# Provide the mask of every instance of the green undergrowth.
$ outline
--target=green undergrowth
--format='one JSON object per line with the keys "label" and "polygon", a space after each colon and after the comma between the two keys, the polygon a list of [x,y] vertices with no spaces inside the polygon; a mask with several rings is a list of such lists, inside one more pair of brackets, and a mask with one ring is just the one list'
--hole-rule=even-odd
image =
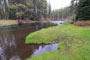
{"label": "green undergrowth", "polygon": [[90,60],[90,27],[81,27],[75,26],[71,24],[66,24],[64,25],[51,27],[37,31],[37,32],[32,33],[26,37],[26,42],[24,43],[29,44],[34,43],[41,44],[43,43],[48,44],[57,43],[58,41],[59,45],[59,50],[57,51],[52,52],[43,54],[42,56],[32,56],[32,57],[25,60]]}

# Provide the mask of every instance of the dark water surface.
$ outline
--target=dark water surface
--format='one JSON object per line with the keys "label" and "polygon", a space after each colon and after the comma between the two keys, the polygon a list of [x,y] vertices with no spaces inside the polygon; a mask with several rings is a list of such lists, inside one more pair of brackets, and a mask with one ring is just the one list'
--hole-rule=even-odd
{"label": "dark water surface", "polygon": [[25,39],[28,34],[41,29],[42,28],[46,28],[50,26],[56,26],[54,24],[46,23],[32,23],[34,24],[29,24],[20,26],[6,27],[4,27],[0,28],[0,60],[17,60],[15,59],[19,60],[23,60],[33,55],[35,56],[40,55],[43,53],[57,50],[58,48],[58,44],[44,45],[45,44],[40,45],[32,44],[34,45],[29,45],[25,44]]}

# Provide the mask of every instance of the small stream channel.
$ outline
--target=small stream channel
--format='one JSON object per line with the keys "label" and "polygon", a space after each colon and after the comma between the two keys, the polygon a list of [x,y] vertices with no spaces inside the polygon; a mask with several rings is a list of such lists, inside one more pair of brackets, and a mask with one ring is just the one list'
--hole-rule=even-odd
{"label": "small stream channel", "polygon": [[6,27],[0,28],[0,60],[23,60],[27,58],[32,56],[32,55],[36,56],[40,56],[42,53],[54,51],[58,49],[58,43],[49,45],[43,45],[45,44],[40,45],[36,45],[36,44],[29,45],[25,44],[25,39],[27,35],[38,30],[43,29],[41,28],[46,28],[51,26],[55,26],[55,24],[47,23],[35,23],[31,24],[28,24],[20,26]]}

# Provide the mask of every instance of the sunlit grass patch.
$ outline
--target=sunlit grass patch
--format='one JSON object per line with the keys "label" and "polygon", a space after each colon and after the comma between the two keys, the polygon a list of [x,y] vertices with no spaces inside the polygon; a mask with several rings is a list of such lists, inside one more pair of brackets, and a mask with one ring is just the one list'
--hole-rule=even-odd
{"label": "sunlit grass patch", "polygon": [[[32,33],[26,37],[26,42],[24,43],[28,44],[31,43],[35,43],[39,44],[42,43],[55,43],[55,40],[69,40],[76,39],[80,39],[80,40],[84,38],[86,41],[87,38],[85,37],[90,35],[88,33],[90,33],[89,31],[90,29],[88,28],[89,29],[82,27],[78,27],[73,25],[65,24],[67,25],[60,26],[50,27],[46,29],[43,29],[39,31]],[[87,31],[88,29],[88,32]]]}

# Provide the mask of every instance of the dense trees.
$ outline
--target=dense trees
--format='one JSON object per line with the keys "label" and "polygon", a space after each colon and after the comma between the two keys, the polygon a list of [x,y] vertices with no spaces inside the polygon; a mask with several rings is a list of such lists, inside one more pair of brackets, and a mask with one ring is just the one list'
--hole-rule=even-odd
{"label": "dense trees", "polygon": [[90,0],[80,0],[78,7],[77,12],[76,20],[90,20]]}
{"label": "dense trees", "polygon": [[[20,17],[24,19],[25,18],[37,20],[39,20],[43,17],[44,19],[47,15],[47,1],[45,0],[25,0],[21,1],[23,0],[17,0],[19,1],[15,0],[17,1],[13,1],[11,2],[10,0],[11,4],[10,6],[12,6],[13,4],[11,3],[15,2],[14,3],[16,2],[16,4],[14,4],[14,7],[13,9],[15,9],[15,5],[17,9],[16,13],[16,16],[20,16],[18,17],[22,16]],[[12,11],[14,10],[12,10],[10,10]],[[10,7],[10,8],[11,8],[12,7]],[[13,13],[14,13],[15,12],[13,12]],[[14,14],[14,16],[15,16],[15,15]],[[10,17],[11,19],[11,16]]]}
{"label": "dense trees", "polygon": [[51,16],[51,5],[52,4],[48,3],[48,17],[50,20]]}
{"label": "dense trees", "polygon": [[65,7],[65,8],[54,10],[53,10],[51,14],[51,18],[54,20],[62,20],[66,18],[70,15],[70,8],[69,7]]}
{"label": "dense trees", "polygon": [[71,3],[71,7],[70,5],[71,10],[70,8],[71,14],[72,16],[73,14],[76,15],[76,12],[79,0],[72,0]]}
{"label": "dense trees", "polygon": [[89,14],[90,10],[90,0],[72,0],[71,3],[71,10],[72,16],[73,14],[75,18],[74,18],[76,21],[81,20],[90,20],[90,12]]}
{"label": "dense trees", "polygon": [[67,19],[75,19],[76,17],[77,9],[79,1],[80,0],[71,0],[71,6],[60,9],[59,9],[52,11],[51,18],[52,16],[53,20],[59,20],[62,19],[60,20]]}
{"label": "dense trees", "polygon": [[[9,19],[17,19],[18,18],[18,19],[31,19],[31,20],[41,20],[41,18],[46,18],[48,14],[47,12],[49,11],[47,10],[48,4],[46,0],[0,0],[0,19],[3,19],[3,18],[1,18],[2,16],[1,14],[7,13],[8,12]],[[4,13],[2,13],[2,11],[6,10]],[[2,1],[4,2],[2,5]],[[9,4],[7,5],[7,3]],[[3,8],[4,8],[4,9]],[[3,10],[2,10],[3,9]],[[2,11],[1,10],[2,10]],[[5,15],[4,16],[5,16]]]}
{"label": "dense trees", "polygon": [[69,16],[71,16],[75,21],[75,19],[78,20],[90,20],[90,16],[89,18],[90,12],[89,14],[90,10],[90,1],[88,0],[72,0],[71,2],[71,6],[70,7],[66,7],[64,8],[51,11],[51,5],[47,3],[47,0],[0,0],[0,19],[17,19],[18,18],[20,20],[43,20],[48,17],[48,18],[52,18],[53,20],[64,19],[68,17]]}
{"label": "dense trees", "polygon": [[74,21],[76,18],[77,9],[79,1],[79,0],[71,0],[70,13],[70,15]]}
{"label": "dense trees", "polygon": [[3,18],[8,19],[8,0],[0,0],[0,19],[5,19]]}

